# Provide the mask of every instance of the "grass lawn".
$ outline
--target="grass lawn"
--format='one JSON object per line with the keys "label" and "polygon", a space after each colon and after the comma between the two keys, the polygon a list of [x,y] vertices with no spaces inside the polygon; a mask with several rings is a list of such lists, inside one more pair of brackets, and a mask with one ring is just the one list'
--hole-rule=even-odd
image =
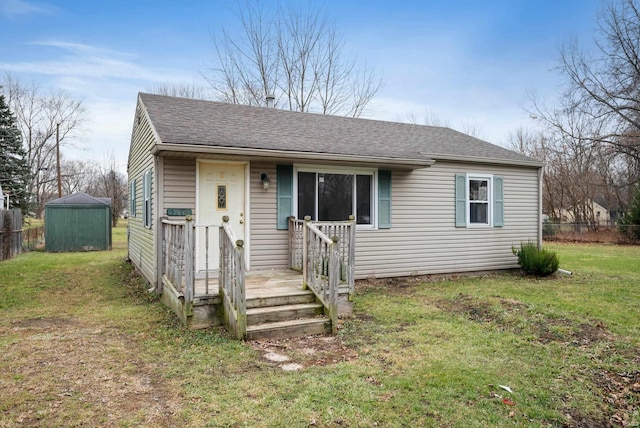
{"label": "grass lawn", "polygon": [[[31,252],[0,264],[0,427],[29,426],[135,426],[320,427],[421,426],[448,427],[529,426],[552,427],[640,426],[640,246],[554,244],[546,246],[559,253],[562,268],[574,273],[541,280],[506,274],[472,278],[372,281],[358,284],[354,317],[343,322],[338,336],[249,343],[238,342],[219,329],[186,331],[123,261],[126,255],[126,221],[114,229],[114,251],[58,254]],[[298,371],[284,371],[281,363],[264,358],[273,351],[302,366]]]}

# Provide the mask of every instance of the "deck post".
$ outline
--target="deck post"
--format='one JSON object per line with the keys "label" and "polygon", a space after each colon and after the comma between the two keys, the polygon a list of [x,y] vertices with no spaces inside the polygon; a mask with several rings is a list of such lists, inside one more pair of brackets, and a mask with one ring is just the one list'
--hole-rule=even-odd
{"label": "deck post", "polygon": [[219,295],[223,297],[224,293],[226,280],[224,265],[225,261],[225,249],[224,245],[225,241],[226,233],[224,229],[224,223],[228,223],[230,217],[226,215],[222,217],[223,225],[220,226],[219,231],[219,272],[218,276],[219,290]]}
{"label": "deck post", "polygon": [[246,304],[245,279],[244,240],[237,240],[235,249],[236,255],[236,261],[235,265],[236,271],[234,276],[237,283],[234,289],[237,314],[237,332],[236,332],[238,339],[243,340],[246,338],[247,325]]}
{"label": "deck post", "polygon": [[192,315],[193,311],[193,300],[195,284],[194,277],[194,229],[191,216],[185,216],[184,251],[184,264],[185,286],[184,290],[185,308],[185,314],[188,316]]}
{"label": "deck post", "polygon": [[330,246],[330,259],[328,276],[329,280],[329,309],[332,328],[332,334],[337,334],[338,296],[338,290],[340,279],[340,268],[339,247],[338,249],[339,241],[335,235],[332,239],[332,243]]}
{"label": "deck post", "polygon": [[349,247],[347,274],[348,285],[349,289],[348,296],[348,300],[351,301],[353,300],[353,296],[355,292],[355,250],[356,228],[356,221],[354,215],[349,215],[349,235],[348,237],[349,241],[348,243]]}
{"label": "deck post", "polygon": [[295,236],[296,230],[293,221],[296,217],[290,216],[288,218],[288,223],[289,255],[289,269],[293,269],[295,264]]}
{"label": "deck post", "polygon": [[311,216],[305,216],[304,219],[303,235],[302,246],[302,257],[303,279],[303,290],[306,290],[308,287],[308,277],[309,273],[308,260],[308,246],[309,234],[308,227],[311,220]]}

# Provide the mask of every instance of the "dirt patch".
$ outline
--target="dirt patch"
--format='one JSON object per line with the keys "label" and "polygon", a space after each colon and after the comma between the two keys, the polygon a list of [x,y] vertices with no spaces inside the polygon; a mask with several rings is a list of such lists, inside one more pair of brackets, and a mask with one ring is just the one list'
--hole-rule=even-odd
{"label": "dirt patch", "polygon": [[569,420],[563,424],[563,427],[568,428],[609,428],[613,425],[606,419],[596,419],[590,416],[585,415],[581,414],[578,410],[572,409],[567,412],[567,416]]}
{"label": "dirt patch", "polygon": [[[373,291],[384,292],[388,294],[410,294],[416,286],[426,283],[437,283],[449,281],[454,281],[461,278],[483,278],[492,277],[504,273],[504,269],[499,271],[490,271],[464,272],[453,274],[444,274],[418,275],[402,277],[380,278],[370,277],[366,279],[356,281],[355,286],[357,294]],[[512,271],[517,273],[517,270]]]}
{"label": "dirt patch", "polygon": [[595,321],[591,323],[578,323],[565,317],[551,317],[540,313],[528,312],[528,305],[513,299],[501,299],[493,303],[464,294],[459,294],[455,298],[438,300],[435,305],[442,310],[464,316],[471,321],[483,323],[492,323],[505,330],[518,334],[532,334],[540,343],[559,342],[571,344],[578,346],[587,347],[596,342],[611,340],[611,334],[601,321]]}
{"label": "dirt patch", "polygon": [[77,323],[72,319],[68,318],[54,317],[46,317],[42,318],[35,318],[13,321],[11,325],[13,329],[46,329],[68,327],[75,325]]}
{"label": "dirt patch", "polygon": [[[287,358],[286,362],[289,364],[297,363],[303,367],[318,366],[324,366],[357,359],[358,353],[344,344],[337,336],[329,336],[318,335],[303,337],[286,339],[250,341],[248,343],[252,348],[261,352],[266,360],[274,362],[266,356],[273,353]],[[273,363],[278,365],[278,362]]]}
{"label": "dirt patch", "polygon": [[5,394],[11,397],[12,406],[7,408],[1,405],[0,426],[117,426],[125,420],[134,425],[161,426],[172,425],[174,412],[179,405],[179,398],[171,396],[158,375],[159,368],[140,359],[138,350],[139,346],[135,338],[114,329],[85,322],[79,319],[53,318],[34,318],[12,323],[12,327],[0,329],[0,335],[14,339],[4,347],[0,359],[0,386]]}

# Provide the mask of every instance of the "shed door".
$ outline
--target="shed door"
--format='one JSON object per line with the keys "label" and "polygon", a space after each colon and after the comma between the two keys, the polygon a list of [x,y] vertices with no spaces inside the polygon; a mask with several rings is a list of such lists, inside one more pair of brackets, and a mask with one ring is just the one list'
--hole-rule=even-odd
{"label": "shed door", "polygon": [[[217,164],[201,162],[199,166],[198,205],[196,216],[196,225],[221,225],[223,216],[229,216],[229,223],[236,236],[236,239],[245,239],[245,164]],[[208,256],[208,270],[215,270],[219,269],[219,232],[218,227],[209,227]],[[197,242],[196,267],[198,271],[204,271],[207,267],[206,261],[207,257],[205,228],[198,226],[196,237]]]}

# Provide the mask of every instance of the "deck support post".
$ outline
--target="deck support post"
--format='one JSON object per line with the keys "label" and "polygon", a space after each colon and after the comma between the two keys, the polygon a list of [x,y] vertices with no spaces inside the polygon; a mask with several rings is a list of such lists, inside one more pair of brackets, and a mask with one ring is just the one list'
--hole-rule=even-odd
{"label": "deck support post", "polygon": [[338,242],[338,238],[334,236],[330,245],[330,257],[328,277],[329,281],[329,315],[331,320],[332,334],[337,334],[338,306],[338,291],[340,275],[340,266]]}
{"label": "deck support post", "polygon": [[236,294],[235,298],[237,315],[237,328],[236,335],[238,339],[243,340],[246,338],[247,323],[246,304],[245,277],[244,240],[237,240],[235,249],[236,257],[235,267],[236,271],[234,276],[237,283],[233,290]]}
{"label": "deck support post", "polygon": [[185,303],[185,315],[190,316],[193,314],[193,298],[195,289],[194,268],[194,246],[193,248],[194,240],[194,229],[191,216],[186,216],[185,220],[184,241],[184,291],[183,291]]}
{"label": "deck support post", "polygon": [[350,227],[349,228],[348,256],[347,277],[348,285],[349,289],[348,296],[348,300],[352,302],[355,291],[355,249],[356,227],[356,220],[354,215],[350,215],[349,218]]}
{"label": "deck support post", "polygon": [[309,279],[308,277],[309,273],[308,260],[308,244],[309,236],[308,223],[312,221],[310,216],[305,216],[304,221],[305,223],[303,228],[302,245],[302,258],[303,280],[303,290],[308,289],[308,283]]}

